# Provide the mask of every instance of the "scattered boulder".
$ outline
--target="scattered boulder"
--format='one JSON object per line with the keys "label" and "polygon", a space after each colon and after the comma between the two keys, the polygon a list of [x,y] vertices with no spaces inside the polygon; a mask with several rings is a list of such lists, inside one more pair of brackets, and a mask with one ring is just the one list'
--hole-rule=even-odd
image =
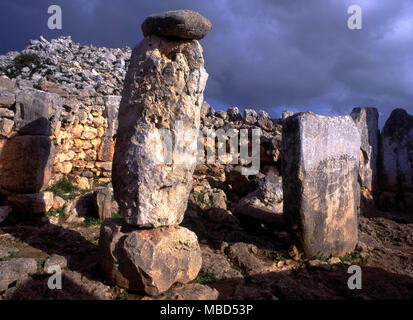
{"label": "scattered boulder", "polygon": [[23,258],[19,258],[15,259],[12,259],[8,261],[0,262],[0,291],[6,290],[12,283],[27,277],[29,273],[36,273],[37,269],[37,264],[35,259]]}
{"label": "scattered boulder", "polygon": [[193,138],[181,143],[184,154],[176,150],[172,152],[173,163],[169,165],[168,157],[164,158],[165,149],[161,138],[162,134],[171,134],[172,140],[182,135],[183,130],[200,130],[200,111],[203,101],[203,93],[208,76],[204,68],[204,61],[200,44],[196,41],[167,40],[156,36],[145,37],[133,52],[130,66],[126,77],[122,100],[119,111],[119,123],[113,163],[112,180],[115,198],[119,206],[120,214],[129,224],[142,227],[153,227],[177,225],[182,221],[192,184],[192,177],[196,164],[196,157],[188,154],[195,154],[197,147]]}
{"label": "scattered boulder", "polygon": [[144,290],[148,295],[156,296],[166,291],[176,282],[187,283],[195,279],[201,268],[202,262],[201,251],[199,247],[197,237],[194,233],[183,227],[164,227],[152,229],[136,229],[127,225],[120,219],[106,219],[102,224],[99,242],[100,264],[110,281],[122,287],[134,290]]}
{"label": "scattered boulder", "polygon": [[358,182],[358,176],[360,145],[360,135],[354,122],[350,116],[328,117],[309,112],[297,114],[286,119],[283,127],[282,146],[282,167],[284,215],[288,223],[300,241],[304,251],[309,258],[321,254],[325,256],[335,255],[339,256],[352,251],[357,243],[357,215],[359,204],[360,192]]}
{"label": "scattered boulder", "polygon": [[212,27],[211,22],[200,14],[190,10],[176,10],[174,11],[167,11],[162,13],[150,15],[150,16],[146,18],[142,25],[142,30],[145,37],[153,35],[161,36],[169,38],[192,39],[200,40],[208,34]]}
{"label": "scattered boulder", "polygon": [[[44,272],[49,273],[49,268],[52,267],[58,266],[59,267],[62,269],[66,267],[67,267],[67,260],[65,257],[55,254],[54,254],[47,258],[43,266]],[[53,273],[54,273],[54,271],[50,272]]]}

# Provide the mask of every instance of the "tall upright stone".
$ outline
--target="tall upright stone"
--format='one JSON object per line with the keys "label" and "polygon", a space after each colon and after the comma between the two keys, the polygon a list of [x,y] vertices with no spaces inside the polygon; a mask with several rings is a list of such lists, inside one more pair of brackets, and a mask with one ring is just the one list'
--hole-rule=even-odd
{"label": "tall upright stone", "polygon": [[[133,51],[129,68],[126,77],[119,113],[119,124],[115,149],[112,178],[115,198],[119,205],[121,215],[128,224],[144,227],[153,227],[177,225],[182,221],[192,184],[192,176],[196,163],[196,157],[186,157],[173,150],[171,165],[161,160],[163,147],[161,129],[167,129],[172,135],[173,142],[183,137],[183,130],[199,130],[202,101],[208,75],[204,67],[203,51],[201,45],[195,40],[163,37],[146,33],[146,37]],[[191,138],[183,142],[183,148],[187,153],[196,152],[196,146]],[[159,30],[155,26],[152,30]],[[157,20],[151,20],[154,24]]]}
{"label": "tall upright stone", "polygon": [[413,116],[409,114],[403,109],[394,109],[389,118],[386,122],[381,135],[380,168],[380,185],[381,191],[389,192],[393,194],[393,198],[397,200],[397,205],[395,209],[405,211],[413,212],[412,197],[413,199]]}
{"label": "tall upright stone", "polygon": [[289,117],[284,120],[282,143],[282,163],[284,207],[284,216],[301,243],[303,249],[309,258],[320,254],[325,256],[336,255],[342,255],[353,250],[357,242],[358,237],[357,228],[357,212],[359,204],[359,187],[357,179],[358,175],[360,144],[360,136],[355,124],[350,116],[329,117],[308,113],[300,113]]}
{"label": "tall upright stone", "polygon": [[145,291],[148,295],[157,295],[168,290],[174,282],[186,283],[195,279],[202,265],[202,257],[197,237],[192,231],[178,226],[183,219],[192,185],[192,177],[197,161],[197,141],[201,120],[203,94],[208,76],[204,68],[203,49],[196,39],[201,39],[211,28],[210,21],[193,11],[183,10],[152,15],[144,21],[142,28],[145,38],[133,51],[125,82],[118,114],[118,127],[112,173],[113,192],[123,219],[106,219],[101,227],[101,236],[99,242],[100,264],[110,281],[122,287]]}
{"label": "tall upright stone", "polygon": [[369,202],[373,199],[372,195],[376,191],[378,182],[377,180],[378,176],[377,169],[378,163],[379,147],[380,133],[378,127],[378,121],[379,115],[376,108],[354,108],[351,115],[359,131],[361,140],[359,172],[359,181],[362,191],[361,196],[364,202]]}

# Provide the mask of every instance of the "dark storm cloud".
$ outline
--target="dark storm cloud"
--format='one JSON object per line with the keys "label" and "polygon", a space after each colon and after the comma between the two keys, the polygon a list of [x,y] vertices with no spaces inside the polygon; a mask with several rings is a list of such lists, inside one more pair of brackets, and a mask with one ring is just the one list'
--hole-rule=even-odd
{"label": "dark storm cloud", "polygon": [[[344,1],[318,0],[309,1],[299,0],[214,0],[210,1],[182,0],[154,1],[109,0],[33,1],[2,0],[0,25],[1,33],[0,53],[23,49],[29,40],[42,34],[49,38],[70,34],[75,41],[113,47],[133,46],[141,40],[140,24],[147,15],[166,10],[187,8],[199,11],[213,22],[213,30],[203,41],[207,70],[210,75],[205,96],[208,101],[227,106],[252,107],[265,109],[275,116],[283,109],[310,110],[327,114],[346,114],[355,106],[378,106],[383,121],[394,107],[403,107],[413,114],[413,37],[413,5],[411,0],[387,1],[360,0]],[[47,7],[52,4],[61,4],[63,12],[63,31],[51,31],[47,29]],[[352,31],[347,28],[347,8],[352,4],[359,4],[363,10],[363,30]]]}

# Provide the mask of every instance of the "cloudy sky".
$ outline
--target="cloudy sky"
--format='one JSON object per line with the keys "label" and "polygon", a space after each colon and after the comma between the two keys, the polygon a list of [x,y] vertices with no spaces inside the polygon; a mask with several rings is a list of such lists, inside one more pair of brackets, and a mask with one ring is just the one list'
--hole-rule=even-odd
{"label": "cloudy sky", "polygon": [[[238,106],[242,109],[250,107],[267,110],[274,117],[280,116],[282,110],[305,111],[309,110],[322,114],[347,114],[356,106],[375,106],[379,109],[382,126],[392,109],[400,106],[413,115],[413,0],[311,0],[128,0],[1,0],[0,8],[0,55],[12,50],[21,50],[27,46],[29,39],[35,39],[42,35],[49,39],[64,35],[71,35],[73,40],[80,43],[111,47],[135,46],[142,38],[140,26],[145,17],[150,14],[173,9],[190,9],[198,11],[211,20],[214,29],[201,42],[203,46],[207,70],[210,75],[206,92],[206,100],[216,108],[225,109],[230,106]],[[47,26],[47,8],[54,3],[60,5],[63,12],[63,30],[49,30]],[[352,3],[362,7],[362,30],[350,30],[347,26],[348,15],[347,10]]]}

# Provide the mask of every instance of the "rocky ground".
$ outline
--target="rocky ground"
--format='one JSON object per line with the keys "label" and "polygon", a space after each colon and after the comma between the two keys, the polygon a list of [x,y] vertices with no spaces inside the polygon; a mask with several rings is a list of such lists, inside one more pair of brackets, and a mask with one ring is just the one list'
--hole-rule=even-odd
{"label": "rocky ground", "polygon": [[[205,202],[192,194],[183,225],[196,233],[202,250],[203,264],[201,272],[192,284],[176,284],[168,291],[155,299],[245,299],[276,300],[323,299],[413,299],[413,217],[409,215],[376,211],[362,214],[359,218],[359,241],[356,251],[344,257],[318,257],[314,260],[306,261],[301,253],[293,246],[290,235],[283,226],[262,223],[233,215],[231,190],[215,188],[210,198],[205,196]],[[31,219],[9,215],[0,227],[0,299],[154,299],[139,292],[129,292],[107,282],[98,263],[99,221],[86,219],[82,222],[67,223],[62,218],[58,224],[46,216]],[[59,264],[63,271],[62,290],[50,290],[47,286],[48,279],[47,268],[53,264]],[[349,290],[347,286],[348,266],[354,264],[361,265],[363,290]],[[207,184],[204,180],[196,179],[195,184]]]}

